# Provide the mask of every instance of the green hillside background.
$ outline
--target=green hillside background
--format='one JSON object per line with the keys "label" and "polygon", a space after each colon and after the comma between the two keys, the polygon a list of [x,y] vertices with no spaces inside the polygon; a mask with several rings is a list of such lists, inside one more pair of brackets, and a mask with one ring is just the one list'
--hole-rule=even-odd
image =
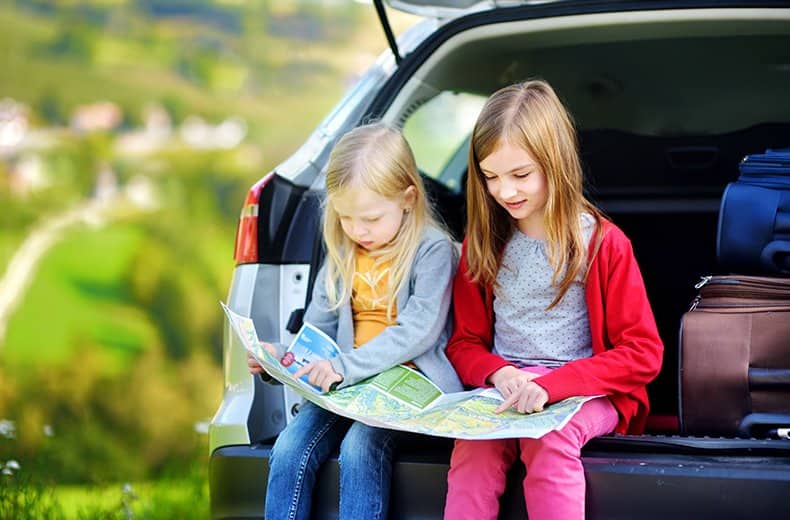
{"label": "green hillside background", "polygon": [[[0,285],[0,300],[8,303],[0,312],[0,518],[202,518],[208,516],[206,423],[219,405],[222,389],[220,300],[226,296],[232,274],[235,227],[246,192],[253,183],[296,150],[347,89],[387,46],[372,5],[350,1],[228,0],[0,0],[0,125],[12,115],[26,122],[24,141],[0,132],[0,274],[7,283],[16,266],[29,276],[22,288]],[[211,136],[199,142],[186,137],[188,128],[217,130],[225,123],[244,137],[220,148]],[[80,122],[79,114],[116,114],[111,124]],[[398,33],[415,19],[392,12]]]}

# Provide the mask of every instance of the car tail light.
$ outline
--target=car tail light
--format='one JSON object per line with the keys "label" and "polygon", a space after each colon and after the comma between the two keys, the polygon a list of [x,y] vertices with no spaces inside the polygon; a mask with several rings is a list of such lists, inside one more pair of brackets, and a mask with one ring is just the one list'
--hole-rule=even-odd
{"label": "car tail light", "polygon": [[259,257],[258,242],[258,221],[260,196],[263,189],[273,177],[274,173],[272,172],[261,179],[250,188],[241,211],[237,230],[234,254],[235,264],[256,263]]}

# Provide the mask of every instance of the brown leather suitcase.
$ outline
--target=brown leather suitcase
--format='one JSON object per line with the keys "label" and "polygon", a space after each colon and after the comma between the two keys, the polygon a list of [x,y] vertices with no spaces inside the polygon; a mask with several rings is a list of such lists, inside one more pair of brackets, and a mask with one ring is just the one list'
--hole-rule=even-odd
{"label": "brown leather suitcase", "polygon": [[787,436],[790,431],[790,279],[732,275],[706,277],[697,286],[699,292],[690,309],[682,318],[680,333],[679,373],[680,387],[680,426],[682,432],[691,435],[728,436]]}

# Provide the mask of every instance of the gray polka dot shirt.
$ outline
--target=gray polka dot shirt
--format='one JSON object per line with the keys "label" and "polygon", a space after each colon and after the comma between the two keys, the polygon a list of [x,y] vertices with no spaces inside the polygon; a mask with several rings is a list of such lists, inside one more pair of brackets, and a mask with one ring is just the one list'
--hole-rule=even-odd
{"label": "gray polka dot shirt", "polygon": [[[592,356],[592,350],[585,290],[581,281],[583,274],[573,283],[560,302],[550,310],[545,310],[559,291],[551,285],[553,269],[548,260],[544,241],[531,238],[517,229],[505,248],[502,265],[498,273],[493,308],[496,317],[494,329],[494,352],[518,366],[540,365],[554,368],[572,360]],[[586,244],[592,238],[595,221],[590,214],[582,214],[582,229]]]}

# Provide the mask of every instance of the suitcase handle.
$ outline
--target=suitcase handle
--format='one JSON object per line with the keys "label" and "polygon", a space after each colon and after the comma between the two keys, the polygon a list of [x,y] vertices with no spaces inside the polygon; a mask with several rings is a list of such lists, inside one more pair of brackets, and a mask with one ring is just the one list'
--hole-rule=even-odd
{"label": "suitcase handle", "polygon": [[756,413],[752,413],[745,416],[742,420],[738,428],[738,437],[750,438],[760,434],[764,436],[775,437],[783,436],[790,425],[790,414]]}
{"label": "suitcase handle", "polygon": [[790,369],[762,368],[748,368],[748,377],[749,387],[751,391],[790,390]]}
{"label": "suitcase handle", "polygon": [[777,270],[781,274],[786,275],[790,274],[790,241],[782,240],[776,240],[767,244],[763,249],[760,256],[761,264],[767,269],[772,271]]}

